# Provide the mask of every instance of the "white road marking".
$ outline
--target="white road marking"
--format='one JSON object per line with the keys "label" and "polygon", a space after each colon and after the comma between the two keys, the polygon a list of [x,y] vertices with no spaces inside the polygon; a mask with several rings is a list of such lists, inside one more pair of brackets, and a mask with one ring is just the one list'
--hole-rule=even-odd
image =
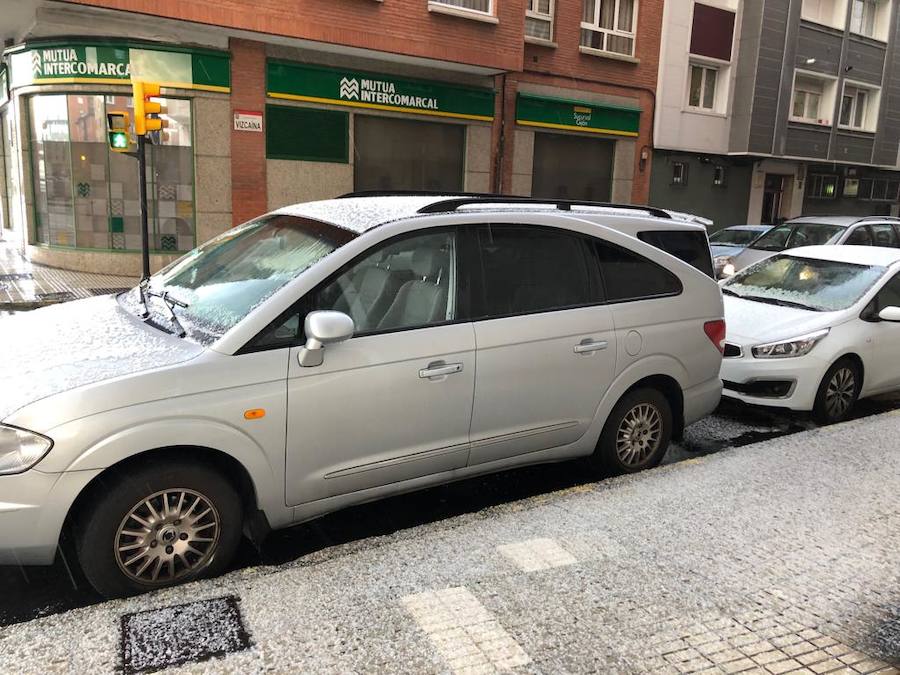
{"label": "white road marking", "polygon": [[530,657],[504,629],[497,619],[465,587],[456,587],[437,591],[432,591],[406,596],[401,601],[428,637],[440,655],[454,672],[468,674],[497,672],[530,663]]}
{"label": "white road marking", "polygon": [[538,538],[511,544],[498,546],[497,550],[525,572],[530,572],[564,566],[576,563],[577,559],[553,540],[549,538]]}

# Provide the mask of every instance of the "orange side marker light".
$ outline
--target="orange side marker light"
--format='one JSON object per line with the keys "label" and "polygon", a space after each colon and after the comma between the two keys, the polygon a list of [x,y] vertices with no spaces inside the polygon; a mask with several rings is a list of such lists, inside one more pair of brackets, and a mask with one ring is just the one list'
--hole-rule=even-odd
{"label": "orange side marker light", "polygon": [[263,409],[252,409],[244,411],[244,418],[248,420],[254,420],[263,418],[266,414],[266,411]]}

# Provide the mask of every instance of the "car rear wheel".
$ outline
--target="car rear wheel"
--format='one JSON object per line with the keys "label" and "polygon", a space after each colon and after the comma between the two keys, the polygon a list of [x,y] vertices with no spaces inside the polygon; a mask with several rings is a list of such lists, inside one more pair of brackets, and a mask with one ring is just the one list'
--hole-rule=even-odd
{"label": "car rear wheel", "polygon": [[617,404],[607,419],[594,456],[605,467],[619,473],[631,473],[655,466],[660,462],[666,451],[671,439],[673,424],[671,408],[665,396],[655,389],[641,388],[627,393]]}
{"label": "car rear wheel", "polygon": [[192,461],[165,461],[164,466],[147,464],[127,472],[116,472],[102,480],[105,493],[96,493],[96,499],[76,517],[75,530],[76,551],[85,576],[98,592],[107,598],[131,595],[221,573],[231,560],[240,540],[242,529],[242,507],[240,497],[231,483],[217,471]]}
{"label": "car rear wheel", "polygon": [[813,412],[814,420],[821,424],[832,424],[842,421],[848,417],[858,399],[862,383],[862,377],[859,367],[856,362],[848,358],[843,358],[836,362],[826,373],[819,387],[815,401]]}

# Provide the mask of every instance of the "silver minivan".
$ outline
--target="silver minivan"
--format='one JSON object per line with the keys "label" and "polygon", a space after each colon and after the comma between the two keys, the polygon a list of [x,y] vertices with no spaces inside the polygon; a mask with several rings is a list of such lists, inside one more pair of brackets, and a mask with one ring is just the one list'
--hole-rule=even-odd
{"label": "silver minivan", "polygon": [[620,473],[658,464],[673,434],[715,409],[721,394],[719,374],[724,337],[723,306],[705,243],[691,255],[689,241],[706,242],[703,227],[656,209],[475,197],[378,196],[312,202],[274,211],[211,240],[129,292],[59,305],[0,320],[6,358],[0,377],[0,563],[50,564],[66,527],[88,580],[105,596],[121,596],[222,572],[244,533],[254,537],[357,503],[506,468],[585,456]]}

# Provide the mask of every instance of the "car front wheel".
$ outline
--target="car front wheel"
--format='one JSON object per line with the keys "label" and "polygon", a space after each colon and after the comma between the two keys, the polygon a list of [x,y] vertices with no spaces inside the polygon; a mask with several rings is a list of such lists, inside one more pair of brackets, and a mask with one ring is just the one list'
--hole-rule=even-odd
{"label": "car front wheel", "polygon": [[195,462],[181,460],[163,461],[142,465],[127,472],[115,472],[101,480],[106,493],[95,492],[93,501],[76,517],[75,530],[76,551],[85,576],[98,592],[109,598],[126,596],[175,585],[224,571],[232,558],[240,540],[242,528],[242,507],[239,495],[229,480],[218,472]]}
{"label": "car front wheel", "polygon": [[832,424],[842,421],[848,417],[858,398],[862,383],[862,379],[859,367],[852,359],[844,358],[832,365],[823,378],[818,390],[813,411],[813,417],[819,424]]}
{"label": "car front wheel", "polygon": [[671,408],[666,398],[659,391],[649,388],[640,388],[627,393],[617,404],[607,419],[594,456],[603,465],[617,473],[631,473],[655,466],[660,462],[668,447],[671,438],[673,425]]}

